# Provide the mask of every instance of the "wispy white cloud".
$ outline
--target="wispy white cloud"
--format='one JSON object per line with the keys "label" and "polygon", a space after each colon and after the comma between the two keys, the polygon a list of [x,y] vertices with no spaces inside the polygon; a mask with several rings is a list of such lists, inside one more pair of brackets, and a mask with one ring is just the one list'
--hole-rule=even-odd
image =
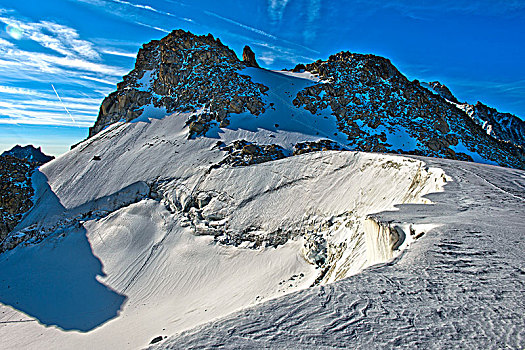
{"label": "wispy white cloud", "polygon": [[[69,109],[75,116],[76,123],[66,114],[64,113],[63,106],[58,104],[52,105],[32,105],[27,102],[0,101],[0,123],[9,124],[26,124],[49,125],[62,125],[86,127],[91,125],[96,117],[96,110],[84,110],[81,106],[69,104]],[[1,118],[1,116],[6,116],[9,118]]]}
{"label": "wispy white cloud", "polygon": [[246,25],[228,18],[219,15],[213,12],[208,11],[204,11],[206,14],[217,18],[245,29],[264,36],[275,40],[277,37],[262,30]]}
{"label": "wispy white cloud", "polygon": [[38,52],[26,51],[18,49],[13,49],[9,48],[5,49],[0,48],[0,55],[3,57],[0,60],[0,68],[15,68],[24,71],[38,71],[48,73],[58,73],[63,68],[68,68],[76,70],[93,72],[111,76],[122,76],[126,74],[127,70],[117,67],[90,61],[85,59],[73,56],[59,56]]}
{"label": "wispy white cloud", "polygon": [[[319,53],[319,51],[310,48],[290,41],[285,39],[280,38],[274,35],[253,27],[244,24],[233,20],[229,18],[224,17],[212,12],[208,11],[203,11],[208,15],[215,17],[232,24],[247,30],[258,34],[275,41],[279,41],[314,53]],[[313,0],[316,1],[318,0]]]}
{"label": "wispy white cloud", "polygon": [[[22,96],[30,96],[39,99],[32,99],[27,101],[32,101],[33,104],[38,105],[42,103],[47,103],[46,100],[54,101],[54,96],[51,91],[48,93],[42,92],[42,90],[31,89],[18,87],[14,86],[10,86],[0,85],[0,94],[9,94],[18,96],[19,99]],[[68,97],[64,96],[63,99],[64,101],[69,102],[73,104],[80,105],[91,106],[91,108],[98,108],[98,105],[101,99],[97,98],[85,97]]]}
{"label": "wispy white cloud", "polygon": [[[165,33],[169,33],[172,31],[161,27],[167,22],[165,17],[169,17],[172,19],[176,19],[179,21],[193,24],[197,23],[193,19],[186,16],[179,16],[170,12],[161,10],[152,6],[133,3],[129,1],[121,0],[68,0],[74,2],[82,2],[100,9],[105,12],[120,18],[128,22]],[[174,2],[178,5],[186,7],[187,5]],[[172,20],[170,20],[170,25],[173,25]],[[128,11],[124,9],[128,7]]]}
{"label": "wispy white cloud", "polygon": [[321,0],[309,0],[306,9],[306,20],[305,27],[303,31],[303,37],[306,44],[314,40],[316,35],[318,25],[317,21],[320,16],[321,4]]}
{"label": "wispy white cloud", "polygon": [[10,47],[14,47],[15,45],[7,40],[0,38],[0,48],[5,47],[3,48]]}
{"label": "wispy white cloud", "polygon": [[290,1],[291,0],[268,0],[268,9],[269,17],[274,21],[280,22],[282,19],[285,10],[287,5]]}
{"label": "wispy white cloud", "polygon": [[126,57],[132,58],[136,58],[137,54],[136,53],[120,51],[112,49],[105,49],[101,51],[102,53],[112,55]]}
{"label": "wispy white cloud", "polygon": [[79,77],[80,78],[89,80],[106,84],[111,85],[116,85],[117,82],[116,81],[112,81],[95,77],[83,75]]}
{"label": "wispy white cloud", "polygon": [[185,21],[189,22],[193,22],[193,20],[189,18],[181,17],[167,11],[160,10],[151,6],[147,5],[137,4],[122,0],[110,0],[114,2],[114,3],[121,4],[139,9],[150,11],[155,13],[179,19]]}
{"label": "wispy white cloud", "polygon": [[262,61],[264,64],[269,65],[270,65],[275,61],[276,57],[275,55],[270,52],[263,52],[262,54],[258,56],[258,59]]}
{"label": "wispy white cloud", "polygon": [[254,42],[253,44],[260,47],[267,49],[264,55],[268,56],[271,54],[274,60],[278,58],[286,61],[295,62],[299,60],[303,60],[307,62],[311,62],[316,60],[316,58],[310,56],[306,56],[298,53],[296,50],[278,45],[269,44],[265,42]]}
{"label": "wispy white cloud", "polygon": [[[102,60],[102,53],[132,57],[125,50],[108,48],[102,50],[90,41],[82,39],[77,30],[65,25],[48,21],[36,22],[19,18],[14,12],[0,11],[0,22],[11,28],[15,28],[21,39],[35,42],[43,48],[30,51],[21,48],[19,42],[0,38],[0,76],[3,83],[0,87],[0,123],[21,124],[90,126],[96,118],[103,95],[108,93],[103,85],[114,85],[119,78],[127,73],[127,69],[106,64]],[[30,89],[20,85],[29,82],[33,86],[47,86],[47,90],[39,89]],[[62,85],[62,90],[51,89],[53,83]],[[84,88],[89,89],[91,96],[79,91]]]}
{"label": "wispy white cloud", "polygon": [[144,23],[137,21],[136,20],[135,24],[142,26],[159,31],[165,33],[170,33],[170,31],[166,29],[156,26]]}
{"label": "wispy white cloud", "polygon": [[9,26],[15,27],[21,29],[22,36],[26,38],[34,41],[46,48],[54,51],[66,56],[78,56],[91,59],[97,59],[101,58],[91,42],[79,39],[79,33],[73,28],[63,25],[47,21],[35,22],[26,22],[13,18],[2,16],[0,21]]}

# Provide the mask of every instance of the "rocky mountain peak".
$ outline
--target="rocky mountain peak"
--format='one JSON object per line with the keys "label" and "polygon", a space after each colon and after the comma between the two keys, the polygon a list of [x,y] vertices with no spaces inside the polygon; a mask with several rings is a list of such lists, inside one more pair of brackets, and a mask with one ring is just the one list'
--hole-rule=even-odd
{"label": "rocky mountain peak", "polygon": [[459,102],[446,85],[443,84],[438,81],[432,81],[434,82],[429,82],[428,85],[433,91],[447,100],[454,103],[459,103]]}
{"label": "rocky mountain peak", "polygon": [[[245,66],[237,57],[234,51],[223,44],[219,39],[215,39],[211,34],[200,36],[181,30],[175,30],[161,40],[154,40],[144,45],[138,53],[135,67],[117,86],[117,90],[103,100],[96,123],[89,131],[90,137],[107,126],[120,120],[130,121],[139,117],[148,109],[148,117],[170,114],[177,111],[186,112],[195,112],[199,110],[206,110],[209,119],[226,126],[229,113],[241,113],[247,110],[256,115],[263,112],[264,106],[260,95],[267,89],[260,84],[253,83],[250,78],[239,73]],[[194,130],[200,132],[205,129],[194,124]]]}
{"label": "rocky mountain peak", "polygon": [[[410,81],[393,66],[389,60],[379,56],[341,52],[322,60],[296,67],[296,71],[304,70],[318,75],[321,80],[317,84],[301,90],[293,101],[294,106],[308,110],[314,115],[329,110],[337,119],[338,130],[348,136],[348,146],[352,149],[368,151],[404,153],[471,161],[485,159],[489,159],[498,164],[521,168],[525,167],[525,154],[523,150],[507,143],[507,139],[501,138],[487,137],[487,133],[453,102],[448,101],[425,87],[416,80]],[[434,84],[443,91],[451,92],[443,85]]]}
{"label": "rocky mountain peak", "polygon": [[47,155],[42,152],[41,147],[37,148],[32,145],[20,146],[22,145],[17,145],[7,151],[4,151],[0,156],[11,156],[20,159],[25,160],[32,163],[37,163],[38,165],[43,164],[50,161],[56,157]]}
{"label": "rocky mountain peak", "polygon": [[252,67],[259,68],[259,66],[257,62],[255,57],[255,53],[252,50],[248,45],[246,45],[243,50],[243,63],[248,67]]}
{"label": "rocky mountain peak", "polygon": [[[211,35],[199,36],[177,29],[161,40],[156,40],[144,45],[138,54],[135,67],[102,103],[97,121],[90,131],[90,137],[114,122],[158,118],[163,118],[176,112],[187,112],[184,116],[189,138],[205,135],[213,126],[219,129],[229,128],[231,114],[249,113],[244,117],[247,121],[253,115],[249,129],[276,130],[281,122],[271,123],[272,118],[285,122],[290,130],[303,132],[307,135],[321,135],[344,148],[365,151],[399,153],[482,162],[520,168],[525,168],[525,152],[521,147],[525,130],[521,121],[498,114],[483,107],[459,104],[448,88],[439,82],[423,83],[408,80],[386,57],[344,51],[331,55],[328,59],[297,65],[291,73],[282,74],[283,82],[276,84],[280,72],[270,72],[259,68],[252,50],[247,45],[243,51],[243,61],[239,60],[234,52]],[[316,129],[306,132],[313,120],[318,117],[333,121],[330,131]],[[513,120],[501,131],[490,120]],[[295,145],[282,141],[280,145],[289,154],[293,154]],[[295,142],[317,142],[321,140],[307,138]],[[297,120],[296,115],[312,120]],[[311,112],[310,116],[305,115],[304,110]],[[263,113],[264,118],[254,119]]]}
{"label": "rocky mountain peak", "polygon": [[525,122],[516,116],[509,113],[503,113],[478,101],[475,105],[466,104],[458,104],[457,106],[466,112],[472,119],[476,123],[489,135],[499,140],[511,143],[521,148],[525,148]]}

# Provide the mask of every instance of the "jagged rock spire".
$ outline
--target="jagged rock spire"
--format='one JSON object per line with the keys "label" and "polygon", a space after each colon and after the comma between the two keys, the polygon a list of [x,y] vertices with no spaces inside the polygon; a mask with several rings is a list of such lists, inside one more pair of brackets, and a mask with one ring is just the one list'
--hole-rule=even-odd
{"label": "jagged rock spire", "polygon": [[250,67],[254,67],[259,68],[259,66],[257,62],[255,57],[255,53],[252,50],[248,45],[246,45],[243,50],[243,62],[246,66]]}

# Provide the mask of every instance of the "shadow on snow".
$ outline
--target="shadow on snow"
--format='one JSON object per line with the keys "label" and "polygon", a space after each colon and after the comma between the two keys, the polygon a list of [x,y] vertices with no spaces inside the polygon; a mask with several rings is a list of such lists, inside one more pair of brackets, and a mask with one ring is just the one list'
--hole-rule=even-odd
{"label": "shadow on snow", "polygon": [[[39,244],[25,247],[19,246],[13,250],[0,255],[0,302],[33,317],[46,326],[57,326],[65,330],[89,331],[118,316],[126,298],[97,280],[97,277],[104,277],[103,266],[100,260],[94,254],[84,228],[80,226],[56,232]],[[65,211],[58,198],[52,191],[46,181],[42,181],[42,185],[54,196],[53,201]],[[45,176],[40,173],[36,176]]]}

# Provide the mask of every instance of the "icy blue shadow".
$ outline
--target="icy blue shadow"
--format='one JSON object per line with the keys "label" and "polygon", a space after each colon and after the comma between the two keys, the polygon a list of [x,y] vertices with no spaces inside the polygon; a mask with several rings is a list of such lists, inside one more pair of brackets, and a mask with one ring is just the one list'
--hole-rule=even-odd
{"label": "icy blue shadow", "polygon": [[[44,326],[56,326],[62,329],[87,332],[118,316],[121,309],[127,298],[97,280],[104,275],[102,263],[94,254],[83,227],[78,227],[62,232],[57,232],[39,244],[30,246],[21,246],[0,255],[0,302],[35,318]],[[59,200],[53,192],[55,205],[61,205]],[[46,191],[52,192],[50,187]]]}

